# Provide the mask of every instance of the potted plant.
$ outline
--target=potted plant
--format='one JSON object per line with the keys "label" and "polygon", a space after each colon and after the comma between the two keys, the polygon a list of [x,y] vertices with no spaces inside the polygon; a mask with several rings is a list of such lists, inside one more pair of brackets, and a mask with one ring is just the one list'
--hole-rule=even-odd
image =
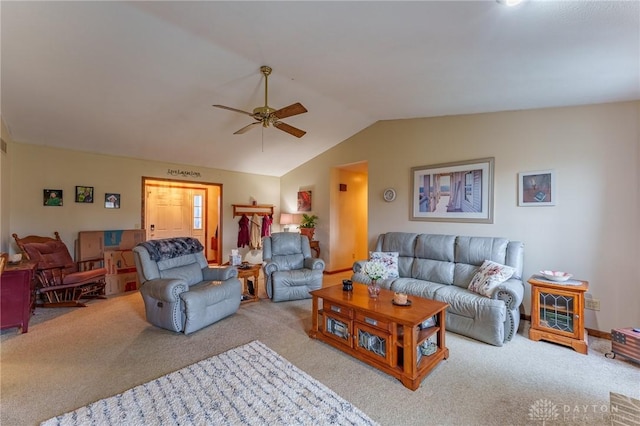
{"label": "potted plant", "polygon": [[307,236],[310,241],[312,240],[315,232],[315,228],[318,220],[318,215],[311,215],[304,213],[300,224],[300,233]]}

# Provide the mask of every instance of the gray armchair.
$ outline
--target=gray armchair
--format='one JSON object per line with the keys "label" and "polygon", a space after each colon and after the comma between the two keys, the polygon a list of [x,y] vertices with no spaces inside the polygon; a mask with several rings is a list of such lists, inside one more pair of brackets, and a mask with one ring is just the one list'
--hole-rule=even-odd
{"label": "gray armchair", "polygon": [[308,237],[292,232],[279,232],[263,239],[263,253],[265,284],[268,296],[275,302],[311,298],[309,292],[322,287],[322,281],[325,265],[324,260],[312,257]]}
{"label": "gray armchair", "polygon": [[221,268],[209,266],[203,252],[203,245],[195,238],[171,238],[162,240],[151,240],[137,245],[133,250],[136,267],[141,286],[140,291],[144,301],[147,320],[156,326],[173,331],[189,334],[233,314],[238,310],[241,300],[241,283],[237,276],[237,271],[234,267]]}

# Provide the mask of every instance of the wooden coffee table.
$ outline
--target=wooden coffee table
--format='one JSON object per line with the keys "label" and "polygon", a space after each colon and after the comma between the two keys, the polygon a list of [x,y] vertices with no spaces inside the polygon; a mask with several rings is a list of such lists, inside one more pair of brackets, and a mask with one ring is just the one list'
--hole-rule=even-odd
{"label": "wooden coffee table", "polygon": [[[327,287],[309,292],[312,296],[312,326],[308,336],[325,342],[370,365],[397,378],[409,389],[416,390],[425,376],[429,374],[441,360],[449,358],[449,351],[445,344],[445,314],[448,304],[410,295],[411,306],[397,306],[392,303],[394,293],[388,290],[382,289],[378,298],[369,298],[366,286],[361,284],[354,284],[351,292],[344,292],[341,285]],[[421,344],[428,340],[433,343],[435,352],[428,355],[422,355]],[[435,321],[434,325],[424,328],[420,325],[432,317]]]}

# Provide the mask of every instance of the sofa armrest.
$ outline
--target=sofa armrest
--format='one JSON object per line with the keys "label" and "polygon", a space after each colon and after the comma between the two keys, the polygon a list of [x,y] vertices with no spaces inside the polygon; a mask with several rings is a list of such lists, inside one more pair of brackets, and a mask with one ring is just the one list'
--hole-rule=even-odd
{"label": "sofa armrest", "polygon": [[354,262],[352,268],[354,273],[363,273],[365,263],[369,262],[367,261],[369,260],[359,260]]}
{"label": "sofa armrest", "polygon": [[353,273],[351,279],[353,282],[367,284],[367,285],[371,283],[371,279],[364,272],[364,264],[369,260],[359,260],[354,262],[352,267]]}
{"label": "sofa armrest", "polygon": [[494,289],[491,299],[503,300],[508,310],[517,309],[521,304],[523,300],[524,290],[523,282],[519,279],[511,278]]}
{"label": "sofa armrest", "polygon": [[202,269],[203,277],[203,281],[224,281],[228,279],[233,278],[238,276],[238,272],[236,268],[232,266],[227,266],[223,267],[207,267]]}
{"label": "sofa armrest", "polygon": [[270,277],[271,274],[279,270],[279,267],[277,263],[273,262],[267,260],[263,267],[264,268],[264,272],[266,277]]}
{"label": "sofa armrest", "polygon": [[188,285],[183,280],[175,279],[153,279],[145,282],[140,289],[142,293],[155,299],[173,303],[180,301],[180,294],[188,290]]}
{"label": "sofa armrest", "polygon": [[304,267],[308,269],[314,270],[319,270],[323,271],[325,267],[325,263],[324,260],[317,258],[305,258],[304,261]]}

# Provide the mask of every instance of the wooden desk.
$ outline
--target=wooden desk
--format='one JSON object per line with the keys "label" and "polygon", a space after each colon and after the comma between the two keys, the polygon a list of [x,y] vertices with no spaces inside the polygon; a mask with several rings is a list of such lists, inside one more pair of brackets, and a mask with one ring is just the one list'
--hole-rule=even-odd
{"label": "wooden desk", "polygon": [[311,240],[310,243],[310,249],[314,251],[315,251],[316,255],[315,257],[318,258],[320,257],[320,250],[319,241],[315,240]]}
{"label": "wooden desk", "polygon": [[28,332],[29,320],[35,309],[36,290],[34,274],[37,262],[24,261],[16,265],[8,264],[0,278],[0,329],[18,327],[23,334]]}

